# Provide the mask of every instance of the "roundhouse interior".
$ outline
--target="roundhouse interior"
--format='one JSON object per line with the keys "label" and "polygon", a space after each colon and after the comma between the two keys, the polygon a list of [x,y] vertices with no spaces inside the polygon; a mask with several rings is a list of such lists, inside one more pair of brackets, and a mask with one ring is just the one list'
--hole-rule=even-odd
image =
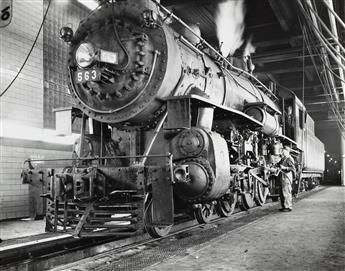
{"label": "roundhouse interior", "polygon": [[[147,236],[162,239],[174,234],[180,224],[190,220],[200,224],[212,224],[216,217],[230,219],[240,211],[259,212],[258,219],[280,199],[284,210],[282,174],[279,163],[286,145],[294,161],[290,191],[294,204],[309,213],[316,232],[320,223],[344,211],[343,189],[345,182],[345,123],[344,119],[345,85],[345,5],[343,0],[182,0],[37,0],[31,1],[5,0],[1,2],[0,47],[1,55],[0,122],[0,241],[5,240],[4,250],[0,243],[0,254],[10,255],[12,245],[42,234],[67,234],[76,238],[98,238]],[[319,238],[325,248],[333,238],[334,262],[327,256],[325,263],[304,263],[303,268],[310,268],[315,264],[333,264],[335,269],[344,265],[342,240],[327,235]],[[235,262],[234,269],[259,267],[269,270],[273,267],[266,265],[250,253],[248,260]],[[317,201],[313,192],[334,209],[320,218],[313,208]],[[175,267],[168,258],[151,270],[185,270],[183,256]],[[284,223],[306,223],[301,212],[294,209],[291,218],[281,218]],[[338,219],[330,227],[337,235],[344,222]],[[307,243],[312,254],[317,246],[310,237]],[[226,271],[227,263],[220,261],[218,267]],[[9,256],[4,262],[9,269],[12,260]],[[205,245],[197,254],[208,253]],[[193,266],[192,270],[200,269],[202,262]],[[290,262],[284,267],[294,269],[295,265]],[[92,264],[85,270],[94,270]],[[220,247],[223,241],[213,244]]]}

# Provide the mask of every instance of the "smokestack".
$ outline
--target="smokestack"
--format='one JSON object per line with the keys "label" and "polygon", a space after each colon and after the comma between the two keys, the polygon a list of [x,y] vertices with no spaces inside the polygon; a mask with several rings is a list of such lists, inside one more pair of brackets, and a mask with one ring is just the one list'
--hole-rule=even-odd
{"label": "smokestack", "polygon": [[244,0],[237,0],[235,1],[231,0],[227,0],[227,1],[219,3],[217,8],[216,15],[217,36],[220,43],[222,43],[221,50],[222,54],[226,57],[230,54],[231,55],[243,44],[243,40],[242,36],[244,31],[244,23],[245,11]]}

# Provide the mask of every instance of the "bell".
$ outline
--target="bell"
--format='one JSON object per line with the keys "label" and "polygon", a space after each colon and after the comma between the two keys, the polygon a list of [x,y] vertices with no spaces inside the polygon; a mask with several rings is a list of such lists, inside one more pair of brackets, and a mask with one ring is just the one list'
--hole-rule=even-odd
{"label": "bell", "polygon": [[72,40],[73,36],[73,30],[69,27],[65,26],[60,29],[60,39],[61,39],[65,42],[70,42]]}

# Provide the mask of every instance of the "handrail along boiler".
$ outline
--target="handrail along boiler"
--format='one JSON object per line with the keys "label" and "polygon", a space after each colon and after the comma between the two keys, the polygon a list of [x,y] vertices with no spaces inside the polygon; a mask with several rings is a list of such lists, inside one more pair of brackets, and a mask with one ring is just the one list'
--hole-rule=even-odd
{"label": "handrail along boiler", "polygon": [[[72,228],[76,235],[131,235],[146,231],[153,237],[164,236],[169,232],[177,213],[194,214],[199,223],[207,223],[214,211],[221,216],[230,216],[237,204],[244,210],[265,203],[267,197],[277,200],[277,189],[276,178],[268,168],[279,159],[280,149],[283,143],[291,146],[298,165],[299,190],[306,188],[305,180],[319,180],[324,169],[322,163],[311,163],[310,159],[323,159],[323,145],[314,135],[313,124],[302,103],[291,93],[280,93],[277,97],[252,75],[235,67],[178,18],[155,1],[143,0],[135,1],[105,1],[80,24],[75,34],[68,28],[61,29],[61,37],[70,43],[70,57],[68,65],[71,92],[82,119],[82,134],[74,148],[75,158],[71,160],[71,166],[60,172],[50,173],[49,181],[47,220],[48,230],[56,230],[60,227]],[[292,107],[292,116],[287,116],[286,109]],[[310,139],[317,148],[310,150]],[[87,117],[92,124],[86,129]]]}

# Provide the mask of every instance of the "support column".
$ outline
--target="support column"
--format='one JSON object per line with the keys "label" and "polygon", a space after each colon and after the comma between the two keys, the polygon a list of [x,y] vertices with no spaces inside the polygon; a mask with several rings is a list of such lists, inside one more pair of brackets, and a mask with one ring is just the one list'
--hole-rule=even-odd
{"label": "support column", "polygon": [[345,132],[341,131],[340,133],[341,149],[341,186],[345,186]]}

